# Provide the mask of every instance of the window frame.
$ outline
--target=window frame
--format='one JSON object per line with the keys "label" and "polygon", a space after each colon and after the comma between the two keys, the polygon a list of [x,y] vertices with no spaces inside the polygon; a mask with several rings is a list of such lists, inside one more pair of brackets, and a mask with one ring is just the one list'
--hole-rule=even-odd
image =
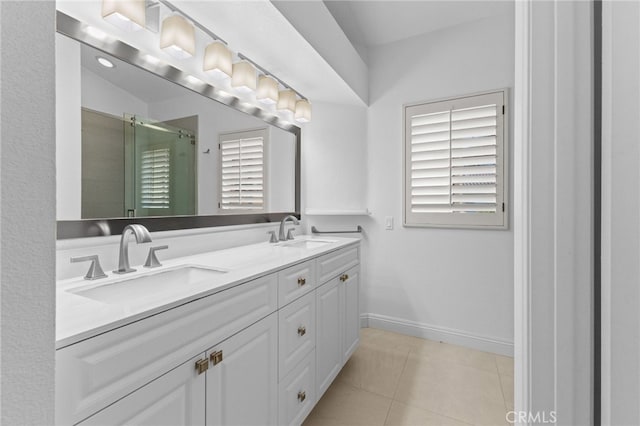
{"label": "window frame", "polygon": [[[505,230],[509,228],[509,134],[509,92],[507,88],[494,90],[407,104],[403,104],[403,157],[402,161],[403,175],[403,227],[419,227],[465,229],[486,229]],[[481,99],[488,99],[494,97],[498,99],[497,108],[504,107],[504,114],[498,114],[496,134],[496,205],[497,209],[495,213],[473,213],[463,214],[450,212],[444,213],[411,213],[411,175],[410,171],[411,155],[411,117],[420,114],[425,114],[439,112],[450,108],[455,109],[466,108],[482,104]]]}
{"label": "window frame", "polygon": [[[265,127],[264,128],[250,129],[228,132],[219,133],[218,138],[218,164],[219,172],[217,176],[218,182],[218,214],[226,215],[229,214],[258,214],[268,212],[269,200],[268,157],[270,133],[269,128]],[[262,208],[258,209],[222,209],[223,187],[223,179],[222,174],[223,170],[222,143],[238,139],[249,139],[262,136],[263,148],[262,164],[263,182],[263,201]],[[234,138],[222,140],[231,136]]]}

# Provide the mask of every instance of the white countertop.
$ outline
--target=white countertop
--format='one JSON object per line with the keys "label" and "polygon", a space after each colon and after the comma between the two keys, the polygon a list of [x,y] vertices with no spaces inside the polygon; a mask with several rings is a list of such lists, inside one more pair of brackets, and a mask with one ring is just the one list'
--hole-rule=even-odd
{"label": "white countertop", "polygon": [[[313,249],[286,247],[266,242],[210,252],[163,261],[163,267],[151,269],[136,265],[132,265],[138,271],[124,275],[117,275],[105,270],[110,277],[93,281],[85,280],[81,277],[58,281],[56,295],[56,348],[58,349],[172,308],[218,292],[303,261],[359,242],[359,239],[349,238],[299,236],[294,240],[332,240],[327,244]],[[191,265],[227,271],[213,277],[196,290],[188,288],[178,292],[174,287],[169,294],[153,294],[153,300],[143,308],[124,303],[105,303],[75,294],[71,291],[88,286],[100,286],[179,267],[183,265]]]}

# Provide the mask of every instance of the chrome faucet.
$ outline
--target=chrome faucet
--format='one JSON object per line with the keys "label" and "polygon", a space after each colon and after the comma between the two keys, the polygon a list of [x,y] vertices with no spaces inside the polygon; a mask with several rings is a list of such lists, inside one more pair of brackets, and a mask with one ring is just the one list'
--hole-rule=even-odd
{"label": "chrome faucet", "polygon": [[290,232],[289,235],[285,235],[285,223],[290,219],[293,221],[294,225],[299,225],[299,221],[298,220],[295,216],[289,215],[282,219],[279,229],[279,241],[284,241],[288,239],[293,239],[293,236]]}
{"label": "chrome faucet", "polygon": [[136,270],[130,267],[128,253],[128,237],[130,232],[135,236],[137,244],[150,242],[152,241],[148,229],[142,225],[138,224],[130,224],[125,227],[122,232],[119,251],[119,258],[118,269],[112,272],[119,274],[123,274],[133,272]]}

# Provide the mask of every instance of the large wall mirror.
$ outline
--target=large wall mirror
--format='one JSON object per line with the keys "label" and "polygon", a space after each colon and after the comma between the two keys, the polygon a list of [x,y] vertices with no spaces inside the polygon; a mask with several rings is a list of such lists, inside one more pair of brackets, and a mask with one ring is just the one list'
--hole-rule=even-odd
{"label": "large wall mirror", "polygon": [[57,21],[56,52],[58,131],[57,143],[58,193],[58,239],[118,234],[127,223],[142,223],[153,231],[276,221],[289,214],[300,215],[300,129],[242,105],[234,98],[220,99],[211,85],[198,90],[178,84],[184,79],[179,70],[166,65],[160,75],[151,71],[137,50],[120,42],[107,44],[92,40],[79,22],[58,11]]}

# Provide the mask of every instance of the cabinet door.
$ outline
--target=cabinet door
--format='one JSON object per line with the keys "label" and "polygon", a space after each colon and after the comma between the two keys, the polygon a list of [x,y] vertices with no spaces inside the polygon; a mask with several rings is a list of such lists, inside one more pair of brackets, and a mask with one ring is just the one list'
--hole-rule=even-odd
{"label": "cabinet door", "polygon": [[224,341],[206,353],[211,363],[206,375],[206,424],[210,426],[219,425],[271,425],[277,423],[278,409],[277,399],[278,391],[278,361],[277,357],[278,333],[277,314],[273,314]]}
{"label": "cabinet door", "polygon": [[347,361],[356,349],[359,342],[360,320],[359,297],[359,267],[354,267],[347,271],[343,276],[344,278],[342,284],[344,295],[344,311],[343,344],[342,348],[344,357],[343,362]]}
{"label": "cabinet door", "polygon": [[204,358],[204,354],[179,366],[146,385],[123,398],[80,423],[81,426],[98,425],[141,425],[156,426],[165,425],[169,426],[182,425],[204,425],[205,419],[205,374],[199,374],[195,367],[197,361]]}
{"label": "cabinet door", "polygon": [[341,288],[341,282],[337,276],[317,289],[316,298],[316,369],[317,399],[321,398],[340,370],[343,364],[342,340],[343,318],[343,304]]}

